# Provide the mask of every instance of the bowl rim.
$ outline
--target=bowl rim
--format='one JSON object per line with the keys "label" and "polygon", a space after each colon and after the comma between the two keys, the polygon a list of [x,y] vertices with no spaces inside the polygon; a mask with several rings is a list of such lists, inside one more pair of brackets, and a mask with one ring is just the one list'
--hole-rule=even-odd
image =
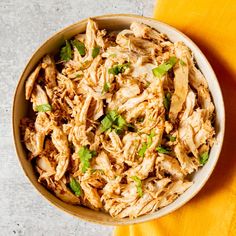
{"label": "bowl rim", "polygon": [[[82,19],[59,30],[52,34],[36,48],[30,56],[18,80],[14,93],[13,101],[12,106],[12,131],[15,150],[20,165],[29,181],[37,191],[36,192],[45,199],[52,205],[64,212],[77,218],[88,222],[95,223],[103,225],[112,226],[119,226],[123,225],[136,224],[146,222],[152,220],[158,219],[173,212],[184,205],[197,195],[198,193],[204,186],[214,170],[220,156],[224,140],[225,130],[225,109],[223,97],[220,85],[215,73],[212,67],[206,57],[198,46],[186,35],[174,27],[156,19],[151,17],[147,17],[135,14],[105,14],[103,15],[93,16]],[[188,198],[184,200],[176,206],[172,207],[170,211],[163,214],[158,217],[154,215],[150,215],[149,219],[143,219],[139,217],[132,219],[127,218],[126,221],[114,222],[87,218],[76,214],[74,212],[63,207],[57,202],[53,201],[43,194],[39,188],[32,182],[22,161],[21,161],[19,148],[17,144],[17,138],[16,131],[19,127],[16,126],[14,121],[15,119],[16,96],[21,82],[23,79],[25,73],[31,62],[39,50],[49,42],[52,38],[56,37],[61,33],[79,24],[82,24],[88,21],[88,19],[105,19],[115,17],[121,18],[124,17],[129,17],[135,19],[145,20],[157,22],[160,25],[170,29],[171,31],[176,32],[184,38],[193,45],[198,52],[205,61],[204,62],[207,66],[213,76],[212,76],[215,81],[217,87],[218,97],[222,105],[222,114],[221,127],[222,139],[216,141],[219,143],[217,155],[215,156],[215,160],[212,165],[208,173],[208,174],[196,190]]]}

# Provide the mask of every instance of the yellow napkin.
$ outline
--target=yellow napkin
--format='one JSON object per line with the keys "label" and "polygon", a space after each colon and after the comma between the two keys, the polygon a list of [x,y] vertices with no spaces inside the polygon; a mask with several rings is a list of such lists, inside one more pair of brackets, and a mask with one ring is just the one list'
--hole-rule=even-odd
{"label": "yellow napkin", "polygon": [[191,38],[200,48],[209,60],[215,71],[221,86],[223,93],[226,111],[226,131],[224,143],[220,158],[215,170],[205,186],[193,199],[181,208],[170,214],[159,219],[145,223],[134,225],[117,227],[114,232],[114,236],[198,236],[236,236],[236,0],[180,0],[176,1],[166,0],[158,0],[154,14],[155,18],[175,27],[183,32]]}

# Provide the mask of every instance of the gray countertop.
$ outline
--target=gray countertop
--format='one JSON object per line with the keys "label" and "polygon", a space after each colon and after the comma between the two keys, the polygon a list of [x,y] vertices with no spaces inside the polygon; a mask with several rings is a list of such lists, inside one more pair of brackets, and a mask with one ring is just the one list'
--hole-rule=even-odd
{"label": "gray countertop", "polygon": [[0,236],[17,235],[28,235],[32,236],[45,235],[55,236],[66,235],[76,235],[91,236],[100,235],[105,236],[112,235],[113,227],[102,226],[85,222],[60,211],[52,206],[37,193],[24,175],[16,156],[12,139],[11,114],[11,107],[15,88],[20,75],[27,61],[36,48],[40,45],[50,36],[60,29],[81,19],[93,16],[111,13],[133,13],[148,16],[152,15],[154,0],[73,0],[75,1],[61,0],[1,0],[0,3],[0,114],[0,221]]}

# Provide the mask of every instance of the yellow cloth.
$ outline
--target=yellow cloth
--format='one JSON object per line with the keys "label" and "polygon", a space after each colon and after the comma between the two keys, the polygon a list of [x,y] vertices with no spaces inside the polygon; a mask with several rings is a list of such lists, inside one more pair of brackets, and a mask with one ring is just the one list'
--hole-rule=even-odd
{"label": "yellow cloth", "polygon": [[117,227],[114,232],[114,236],[205,236],[236,236],[236,39],[236,0],[179,0],[175,1],[169,0],[158,0],[155,11],[155,18],[175,27],[190,37],[200,48],[207,57],[216,73],[222,89],[223,93],[226,111],[226,131],[224,143],[220,158],[215,170],[205,186],[193,199],[181,208],[170,214],[159,219],[145,223],[134,225]]}

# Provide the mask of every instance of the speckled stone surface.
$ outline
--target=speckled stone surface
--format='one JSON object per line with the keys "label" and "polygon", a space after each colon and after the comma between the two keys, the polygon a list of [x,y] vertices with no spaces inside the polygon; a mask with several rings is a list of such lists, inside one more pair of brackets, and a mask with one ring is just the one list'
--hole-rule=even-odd
{"label": "speckled stone surface", "polygon": [[35,236],[41,235],[59,236],[76,235],[91,236],[100,235],[105,236],[112,235],[113,227],[102,226],[85,222],[60,211],[52,206],[37,193],[24,175],[16,156],[13,144],[11,121],[11,107],[15,88],[20,75],[27,61],[36,48],[40,45],[50,36],[64,27],[84,18],[91,16],[113,13],[133,13],[148,16],[152,15],[154,0],[75,0],[71,1],[65,0],[14,0],[1,0],[0,3],[0,236],[18,235]]}

